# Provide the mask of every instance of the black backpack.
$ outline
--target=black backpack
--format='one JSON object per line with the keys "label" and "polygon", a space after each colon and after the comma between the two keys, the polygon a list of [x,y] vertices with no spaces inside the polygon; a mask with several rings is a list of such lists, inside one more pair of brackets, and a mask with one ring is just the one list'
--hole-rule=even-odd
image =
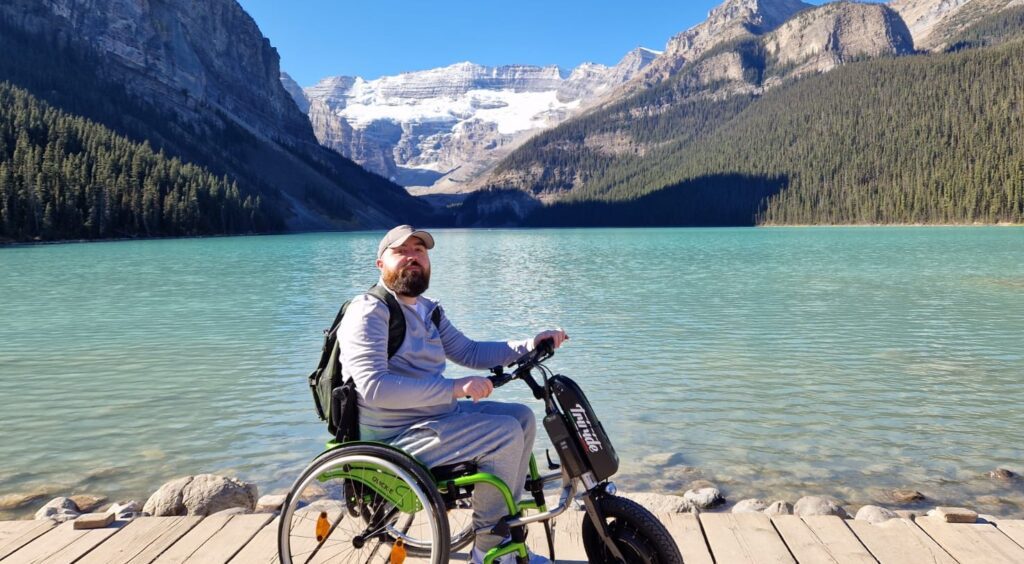
{"label": "black backpack", "polygon": [[[359,440],[357,396],[355,382],[350,378],[342,383],[342,371],[337,331],[351,300],[342,305],[329,329],[324,330],[324,342],[318,366],[308,377],[318,417],[327,422],[329,432],[340,442]],[[389,311],[388,358],[392,358],[404,341],[406,329],[405,316],[397,299],[382,286],[374,285],[365,293],[385,303]],[[431,320],[439,330],[441,311],[438,306],[432,313]]]}

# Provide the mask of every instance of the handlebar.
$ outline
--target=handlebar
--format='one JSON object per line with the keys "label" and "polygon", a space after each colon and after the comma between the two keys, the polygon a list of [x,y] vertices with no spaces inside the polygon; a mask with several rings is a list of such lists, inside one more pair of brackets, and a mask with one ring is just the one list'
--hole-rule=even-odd
{"label": "handlebar", "polygon": [[510,373],[506,373],[500,365],[490,369],[494,373],[487,378],[492,382],[494,388],[500,387],[517,378],[522,378],[529,386],[537,399],[543,399],[543,392],[530,375],[530,370],[542,362],[552,357],[554,353],[554,342],[553,338],[547,338],[538,343],[534,350],[527,353],[507,366],[516,368]]}

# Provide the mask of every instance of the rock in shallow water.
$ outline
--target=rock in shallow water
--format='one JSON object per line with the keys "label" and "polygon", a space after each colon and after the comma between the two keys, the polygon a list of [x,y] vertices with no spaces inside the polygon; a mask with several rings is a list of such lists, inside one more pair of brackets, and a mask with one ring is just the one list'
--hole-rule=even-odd
{"label": "rock in shallow water", "polygon": [[772,503],[764,510],[764,513],[770,516],[781,515],[793,515],[793,505],[788,502],[779,500]]}
{"label": "rock in shallow water", "polygon": [[58,522],[63,522],[77,518],[81,513],[78,508],[72,500],[66,497],[58,497],[51,500],[35,513],[35,519],[39,520],[48,519],[52,519]]}
{"label": "rock in shallow water", "polygon": [[745,499],[738,502],[732,509],[732,513],[760,513],[765,511],[768,506],[764,500],[753,498],[751,499]]}
{"label": "rock in shallow water", "polygon": [[855,518],[856,520],[865,521],[874,524],[883,522],[894,518],[898,518],[899,515],[888,509],[872,505],[867,505],[860,508],[857,512]]}
{"label": "rock in shallow water", "polygon": [[641,461],[643,465],[648,466],[660,467],[667,466],[678,466],[684,464],[683,454],[676,452],[672,452],[668,453],[656,453],[645,456]]}
{"label": "rock in shallow water", "polygon": [[725,503],[725,500],[718,489],[713,487],[703,487],[705,488],[692,489],[685,492],[683,498],[693,506],[700,509],[708,509]]}
{"label": "rock in shallow water", "polygon": [[655,513],[683,513],[690,512],[692,508],[691,503],[683,497],[672,495],[667,495],[652,493],[620,493],[619,496],[629,499],[638,503]]}
{"label": "rock in shallow water", "polygon": [[17,493],[15,494],[10,494],[0,495],[0,510],[8,510],[17,509],[45,497],[45,494],[41,493]]}
{"label": "rock in shallow water", "polygon": [[1004,468],[998,468],[988,473],[989,477],[994,479],[1001,480],[1011,480],[1016,478],[1019,476],[1014,472]]}
{"label": "rock in shallow water", "polygon": [[888,492],[888,496],[894,503],[906,504],[920,502],[925,500],[926,496],[922,493],[918,491],[910,489],[896,489]]}
{"label": "rock in shallow water", "polygon": [[258,496],[256,484],[243,482],[237,479],[209,474],[201,474],[194,476],[188,476],[166,483],[146,501],[143,511],[154,516],[199,515],[206,515],[235,507],[245,508],[250,512],[254,510]]}
{"label": "rock in shallow water", "polygon": [[818,496],[805,496],[798,500],[794,507],[794,514],[800,516],[829,515],[833,515],[845,518],[849,518],[849,514],[841,507],[838,501],[830,498]]}
{"label": "rock in shallow water", "polygon": [[107,500],[107,496],[101,496],[82,494],[70,496],[70,498],[75,504],[78,510],[84,513],[92,512],[102,505]]}

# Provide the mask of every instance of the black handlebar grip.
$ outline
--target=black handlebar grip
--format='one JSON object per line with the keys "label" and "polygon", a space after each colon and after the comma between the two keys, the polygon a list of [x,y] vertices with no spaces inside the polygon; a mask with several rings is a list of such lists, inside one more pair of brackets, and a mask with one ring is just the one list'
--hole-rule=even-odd
{"label": "black handlebar grip", "polygon": [[554,339],[550,337],[542,340],[537,346],[537,350],[540,354],[544,355],[548,355],[553,354],[554,350]]}

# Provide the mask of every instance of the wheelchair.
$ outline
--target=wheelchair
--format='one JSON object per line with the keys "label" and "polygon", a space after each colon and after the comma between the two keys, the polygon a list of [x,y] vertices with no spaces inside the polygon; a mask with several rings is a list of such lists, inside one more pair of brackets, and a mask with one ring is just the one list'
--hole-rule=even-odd
{"label": "wheelchair", "polygon": [[[552,342],[542,342],[537,348],[512,364],[517,369],[506,374],[501,366],[492,369],[491,381],[496,388],[518,378],[528,384],[535,398],[545,402],[544,426],[558,455],[559,464],[548,458],[549,473],[542,475],[532,454],[525,489],[533,499],[516,500],[510,487],[494,474],[479,472],[473,461],[428,468],[404,451],[382,443],[366,441],[329,442],[326,450],[312,461],[293,484],[282,507],[278,530],[279,557],[283,564],[333,562],[448,563],[453,552],[470,545],[477,531],[473,530],[471,496],[475,487],[496,487],[507,505],[507,517],[485,532],[507,538],[484,555],[484,564],[513,553],[519,562],[527,560],[526,525],[543,523],[550,559],[555,561],[552,521],[575,502],[581,502],[588,516],[583,521],[581,537],[589,562],[682,564],[679,549],[662,523],[644,507],[618,495],[608,478],[618,470],[618,457],[584,394],[570,378],[550,374],[542,362],[554,355]],[[558,505],[549,509],[545,503],[544,485],[560,480],[562,484]],[[536,368],[543,373],[543,384],[538,384],[531,373]]]}

